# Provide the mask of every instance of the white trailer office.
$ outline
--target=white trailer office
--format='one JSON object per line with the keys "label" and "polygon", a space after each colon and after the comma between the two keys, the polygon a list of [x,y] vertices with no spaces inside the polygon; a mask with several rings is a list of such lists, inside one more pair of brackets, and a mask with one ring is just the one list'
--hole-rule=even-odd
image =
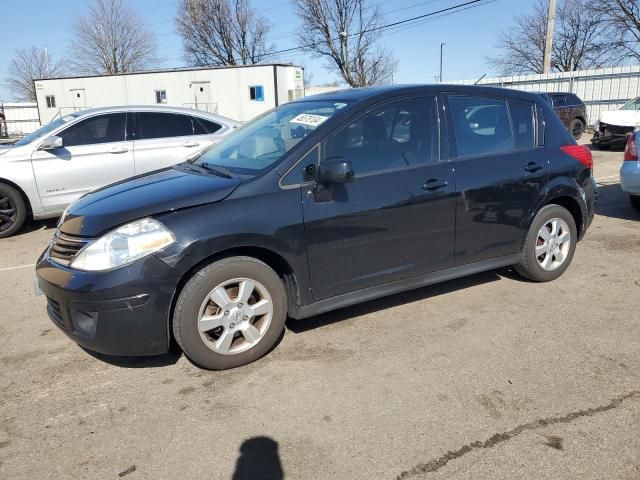
{"label": "white trailer office", "polygon": [[107,106],[164,104],[192,108],[218,114],[240,121],[248,121],[268,110],[286,102],[304,96],[304,71],[302,67],[289,64],[259,64],[261,65],[164,70],[110,75],[40,79],[35,81],[35,86],[40,123],[45,124],[58,116],[82,109]]}

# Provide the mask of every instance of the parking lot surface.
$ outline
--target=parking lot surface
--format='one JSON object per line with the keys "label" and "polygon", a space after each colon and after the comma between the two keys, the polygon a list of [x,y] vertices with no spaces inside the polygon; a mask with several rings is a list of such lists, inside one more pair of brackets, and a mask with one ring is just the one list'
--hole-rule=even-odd
{"label": "parking lot surface", "polygon": [[291,321],[281,343],[270,355],[249,366],[222,372],[201,371],[177,351],[157,358],[117,359],[89,355],[64,336],[47,318],[44,298],[33,295],[33,264],[50,239],[56,222],[37,222],[21,234],[0,243],[0,479],[120,478],[243,479],[418,479],[445,478],[478,479],[640,479],[640,214],[631,209],[617,182],[621,152],[594,152],[600,199],[597,216],[565,276],[550,284],[532,284],[503,269],[382,299],[299,322]]}

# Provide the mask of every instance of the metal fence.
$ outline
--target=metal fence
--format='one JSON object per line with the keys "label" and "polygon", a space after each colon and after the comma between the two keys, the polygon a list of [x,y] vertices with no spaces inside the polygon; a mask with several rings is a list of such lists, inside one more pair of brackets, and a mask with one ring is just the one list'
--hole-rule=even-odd
{"label": "metal fence", "polygon": [[36,103],[0,103],[0,112],[5,116],[6,132],[9,136],[19,136],[28,134],[40,127],[38,111]]}
{"label": "metal fence", "polygon": [[[614,110],[619,108],[630,100],[640,96],[640,66],[630,66],[591,70],[587,70],[571,72],[555,73],[544,75],[532,75],[490,78],[483,78],[477,85],[495,86],[527,91],[564,92],[575,93],[583,100],[587,107],[589,124],[593,125],[597,121],[601,111]],[[477,80],[461,80],[447,83],[458,84],[474,84]]]}

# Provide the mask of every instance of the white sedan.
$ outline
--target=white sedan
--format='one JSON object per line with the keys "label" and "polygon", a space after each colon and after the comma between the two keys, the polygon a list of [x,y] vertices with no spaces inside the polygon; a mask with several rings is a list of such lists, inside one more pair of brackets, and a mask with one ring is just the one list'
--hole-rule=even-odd
{"label": "white sedan", "polygon": [[11,236],[19,230],[27,218],[41,219],[59,216],[69,204],[87,192],[108,184],[130,177],[176,164],[214,144],[240,126],[239,122],[205,112],[182,108],[163,106],[126,106],[91,109],[66,115],[53,121],[11,145],[0,147],[0,238]]}

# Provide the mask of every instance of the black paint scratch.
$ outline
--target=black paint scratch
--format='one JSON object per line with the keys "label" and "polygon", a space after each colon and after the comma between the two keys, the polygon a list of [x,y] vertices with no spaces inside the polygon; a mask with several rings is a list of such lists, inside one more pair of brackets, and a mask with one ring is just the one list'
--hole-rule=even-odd
{"label": "black paint scratch", "polygon": [[123,471],[118,474],[119,477],[123,477],[132,473],[136,471],[137,467],[134,465]]}
{"label": "black paint scratch", "polygon": [[496,434],[484,441],[476,441],[463,446],[456,450],[448,452],[440,457],[423,464],[419,464],[408,470],[403,472],[396,477],[396,480],[402,480],[410,478],[417,475],[421,475],[437,471],[446,465],[451,461],[459,458],[475,450],[488,449],[493,447],[498,444],[505,442],[525,432],[559,424],[567,424],[579,418],[586,417],[612,410],[620,406],[623,402],[640,396],[640,391],[637,390],[615,398],[605,405],[569,413],[563,416],[557,416],[540,419],[534,421],[526,424],[520,425],[509,431]]}

